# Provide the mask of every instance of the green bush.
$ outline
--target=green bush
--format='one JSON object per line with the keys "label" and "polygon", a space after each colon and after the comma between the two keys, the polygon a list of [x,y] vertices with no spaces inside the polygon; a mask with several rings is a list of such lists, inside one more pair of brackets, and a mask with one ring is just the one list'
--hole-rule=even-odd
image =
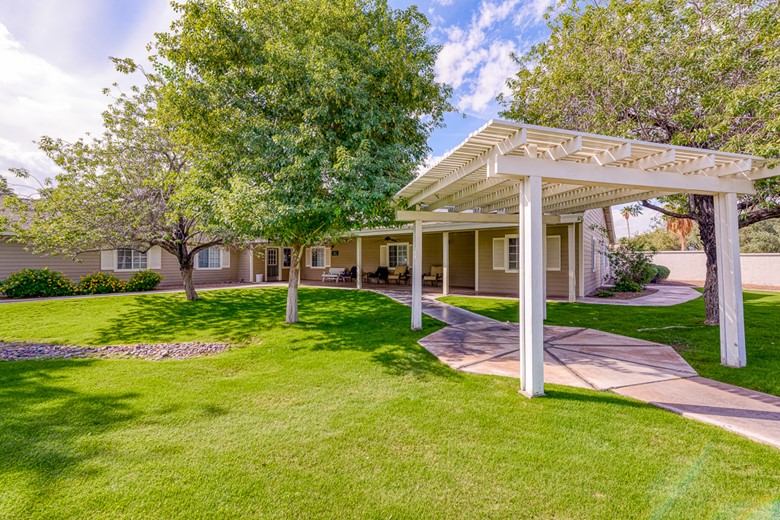
{"label": "green bush", "polygon": [[84,276],[80,281],[76,289],[77,294],[103,294],[125,292],[127,284],[113,275],[101,272],[95,272]]}
{"label": "green bush", "polygon": [[640,284],[631,280],[623,278],[618,280],[614,287],[614,291],[619,292],[640,292],[643,290],[643,286]]}
{"label": "green bush", "polygon": [[670,273],[670,269],[662,265],[654,264],[658,272],[655,278],[654,282],[659,282],[668,279]]}
{"label": "green bush", "polygon": [[610,289],[601,289],[596,292],[595,296],[599,298],[609,298],[614,296],[615,292],[614,290]]}
{"label": "green bush", "polygon": [[658,268],[653,264],[647,264],[644,266],[644,270],[641,282],[639,282],[643,285],[649,283],[654,282],[658,275]]}
{"label": "green bush", "polygon": [[0,291],[10,298],[24,298],[43,297],[62,296],[74,294],[74,286],[71,280],[65,277],[61,271],[51,271],[47,268],[41,269],[24,269],[11,274],[8,278],[0,283]]}
{"label": "green bush", "polygon": [[[621,239],[618,243],[613,245],[605,251],[611,270],[611,277],[617,282],[616,284],[623,282],[626,287],[634,287],[635,285],[641,287],[636,291],[641,291],[646,283],[649,283],[656,274],[656,270],[651,265],[652,252],[641,250],[637,241],[626,239]],[[632,282],[628,285],[626,282]]]}
{"label": "green bush", "polygon": [[143,291],[149,291],[155,289],[159,284],[163,278],[160,274],[153,271],[143,270],[136,273],[129,279],[126,285],[126,290],[130,292]]}

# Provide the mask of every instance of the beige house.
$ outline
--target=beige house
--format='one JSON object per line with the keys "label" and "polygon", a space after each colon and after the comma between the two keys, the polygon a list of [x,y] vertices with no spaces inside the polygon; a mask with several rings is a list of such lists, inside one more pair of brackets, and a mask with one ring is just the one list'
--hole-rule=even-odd
{"label": "beige house", "polygon": [[[448,276],[430,283],[439,287],[446,295],[452,289],[490,295],[517,296],[519,269],[517,228],[509,225],[440,223],[431,222],[423,225],[422,266],[420,275],[443,270],[445,249],[448,257]],[[572,301],[591,293],[603,283],[608,269],[603,252],[609,242],[604,230],[611,230],[611,216],[608,209],[587,211],[581,214],[547,217],[545,225],[546,288],[548,297]],[[391,274],[400,266],[410,267],[414,259],[412,227],[384,228],[361,230],[343,242],[305,248],[302,262],[301,281],[322,281],[322,275],[332,268],[349,269],[361,267],[361,281],[367,281],[366,274],[386,266]],[[268,244],[264,249],[264,278],[269,281],[287,281],[290,273],[290,248]],[[411,284],[414,274],[413,269],[407,278],[389,283]]]}

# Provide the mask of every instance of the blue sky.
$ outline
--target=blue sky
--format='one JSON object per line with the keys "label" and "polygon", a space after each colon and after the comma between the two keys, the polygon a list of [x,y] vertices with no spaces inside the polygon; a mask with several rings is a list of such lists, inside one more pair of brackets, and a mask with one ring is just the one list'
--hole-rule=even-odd
{"label": "blue sky", "polygon": [[[151,40],[154,32],[166,30],[174,15],[166,0],[24,0],[0,2],[0,160],[0,173],[5,174],[9,167],[25,166],[39,179],[55,172],[55,168],[32,142],[43,134],[73,140],[89,132],[100,132],[100,115],[108,100],[100,91],[117,80],[127,84],[127,78],[115,73],[107,56],[130,57],[141,60],[146,56],[145,44]],[[389,0],[392,7],[405,7],[414,3],[429,18],[431,42],[443,46],[436,66],[438,78],[454,87],[453,103],[459,112],[447,115],[446,127],[436,130],[429,143],[433,160],[459,144],[467,135],[498,115],[500,107],[494,98],[505,89],[506,80],[516,69],[510,53],[522,53],[548,35],[542,15],[553,0]],[[27,188],[17,180],[11,179],[20,192]],[[631,228],[647,227],[640,218]]]}

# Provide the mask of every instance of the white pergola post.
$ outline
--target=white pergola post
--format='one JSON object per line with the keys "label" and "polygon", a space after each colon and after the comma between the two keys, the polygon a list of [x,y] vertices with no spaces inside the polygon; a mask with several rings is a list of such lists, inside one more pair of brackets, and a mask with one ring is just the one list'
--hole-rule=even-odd
{"label": "white pergola post", "polygon": [[411,329],[414,331],[422,330],[422,220],[415,220],[413,231],[413,257],[412,261],[413,265],[411,274],[412,278],[412,318]]}
{"label": "white pergola post", "polygon": [[714,209],[716,224],[717,267],[721,352],[721,364],[731,367],[742,367],[746,365],[746,353],[740,255],[738,220],[737,197],[735,193],[724,193],[714,196]]}
{"label": "white pergola post", "polygon": [[543,319],[547,320],[547,268],[546,270],[547,262],[547,257],[548,253],[547,248],[547,226],[543,221],[542,226],[542,240],[541,240],[543,255],[542,257],[543,261],[542,277],[543,299]]}
{"label": "white pergola post", "polygon": [[479,230],[475,230],[474,233],[475,240],[474,247],[475,254],[474,263],[474,291],[479,293]]}
{"label": "white pergola post", "polygon": [[584,258],[585,254],[584,239],[584,222],[577,225],[578,247],[578,273],[577,294],[580,298],[585,296],[585,262]]}
{"label": "white pergola post", "polygon": [[520,352],[521,392],[528,397],[544,395],[544,368],[543,327],[544,299],[543,274],[544,270],[542,240],[543,236],[542,181],[540,177],[524,177],[520,184],[519,238],[518,242],[520,263],[519,289],[520,321]]}
{"label": "white pergola post", "polygon": [[358,290],[362,289],[362,275],[363,271],[362,252],[362,237],[357,237],[356,244],[356,266],[357,270],[356,287]]}
{"label": "white pergola post", "polygon": [[576,302],[576,267],[575,252],[576,242],[575,238],[576,228],[575,224],[569,224],[567,229],[568,249],[568,302]]}
{"label": "white pergola post", "polygon": [[442,276],[442,292],[444,296],[449,295],[449,286],[450,282],[449,273],[449,232],[444,232],[442,236],[442,261],[443,265],[442,267],[443,271]]}

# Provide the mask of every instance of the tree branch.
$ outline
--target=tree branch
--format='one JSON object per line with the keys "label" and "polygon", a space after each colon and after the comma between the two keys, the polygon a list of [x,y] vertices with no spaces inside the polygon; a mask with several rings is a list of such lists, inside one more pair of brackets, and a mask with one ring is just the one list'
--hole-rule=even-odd
{"label": "tree branch", "polygon": [[644,207],[653,210],[673,218],[697,220],[696,215],[690,212],[685,214],[674,212],[659,206],[653,204],[646,200],[644,200],[639,203]]}
{"label": "tree branch", "polygon": [[739,228],[742,228],[764,220],[775,218],[780,218],[780,207],[765,209],[755,210],[747,214],[739,220]]}

